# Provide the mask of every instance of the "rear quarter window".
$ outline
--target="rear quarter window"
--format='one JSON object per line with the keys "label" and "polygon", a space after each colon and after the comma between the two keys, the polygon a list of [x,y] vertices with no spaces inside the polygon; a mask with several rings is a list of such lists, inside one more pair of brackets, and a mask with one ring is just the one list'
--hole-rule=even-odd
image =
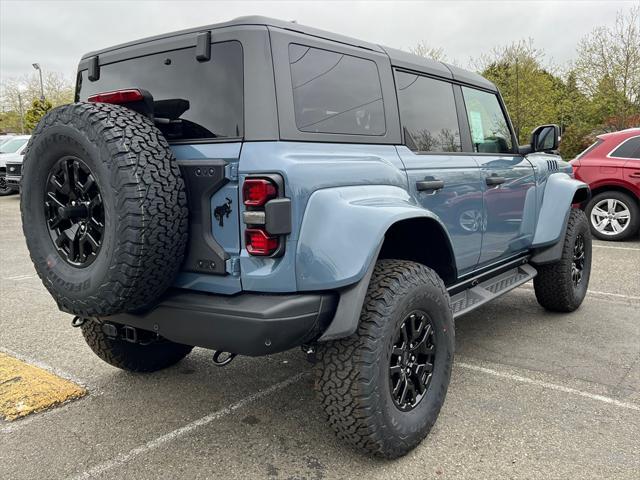
{"label": "rear quarter window", "polygon": [[628,138],[624,141],[615,149],[608,156],[614,158],[619,158],[640,159],[640,136]]}
{"label": "rear quarter window", "polygon": [[243,58],[241,45],[237,40],[211,44],[211,60],[200,63],[196,58],[195,47],[155,54],[100,66],[100,79],[94,82],[87,79],[87,71],[81,72],[78,88],[80,100],[86,101],[88,97],[97,93],[130,88],[143,88],[153,95],[156,124],[169,141],[209,139],[237,139],[243,137]]}
{"label": "rear quarter window", "polygon": [[386,130],[381,86],[378,69],[374,61],[358,57],[327,50],[295,44],[289,44],[289,61],[293,92],[295,122],[298,129],[303,132],[360,135],[384,135]]}
{"label": "rear quarter window", "polygon": [[586,149],[579,154],[576,158],[579,159],[584,157],[601,145],[603,142],[603,140],[599,139],[591,145]]}

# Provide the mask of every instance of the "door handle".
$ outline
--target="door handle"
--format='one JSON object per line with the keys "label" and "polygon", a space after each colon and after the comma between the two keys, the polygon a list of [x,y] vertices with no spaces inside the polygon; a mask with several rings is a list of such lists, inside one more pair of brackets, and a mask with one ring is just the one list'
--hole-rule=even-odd
{"label": "door handle", "polygon": [[629,175],[632,178],[640,178],[640,171],[636,172],[634,172]]}
{"label": "door handle", "polygon": [[490,175],[492,176],[486,177],[486,184],[489,186],[496,186],[505,183],[506,179],[505,177],[494,175]]}
{"label": "door handle", "polygon": [[432,180],[424,180],[416,182],[416,187],[418,191],[428,191],[430,190],[434,192],[443,188],[445,184],[443,180],[434,179]]}

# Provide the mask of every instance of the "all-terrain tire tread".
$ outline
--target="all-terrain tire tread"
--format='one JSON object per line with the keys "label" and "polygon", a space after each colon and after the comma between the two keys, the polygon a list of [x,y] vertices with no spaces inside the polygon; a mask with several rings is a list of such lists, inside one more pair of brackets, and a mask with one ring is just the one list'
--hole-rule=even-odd
{"label": "all-terrain tire tread", "polygon": [[[315,369],[315,388],[329,424],[338,437],[360,450],[378,457],[395,458],[404,454],[416,446],[421,439],[390,439],[376,409],[376,397],[382,394],[375,376],[375,365],[381,361],[382,343],[385,339],[383,328],[388,319],[394,298],[399,298],[411,289],[421,285],[432,284],[449,303],[449,296],[441,279],[434,271],[418,263],[400,260],[381,260],[376,264],[364,302],[357,333],[346,338],[319,344]],[[435,393],[441,397],[440,405],[444,400],[447,389],[446,385]],[[436,411],[431,422],[431,426],[437,417]]]}
{"label": "all-terrain tire tread", "polygon": [[178,362],[191,352],[193,347],[164,340],[146,345],[130,343],[119,339],[112,339],[105,335],[100,322],[92,320],[84,322],[81,329],[86,342],[96,355],[104,361],[115,367],[128,371],[139,372],[152,372],[166,368]]}
{"label": "all-terrain tire tread", "polygon": [[[188,221],[186,189],[177,163],[165,138],[150,119],[130,109],[120,106],[101,103],[76,103],[52,109],[38,124],[30,140],[25,158],[25,179],[30,168],[37,168],[37,154],[31,151],[33,144],[50,126],[62,124],[83,132],[93,142],[109,153],[102,161],[108,162],[109,177],[101,188],[110,188],[115,193],[117,218],[117,239],[112,263],[108,273],[91,295],[82,298],[66,296],[64,289],[57,287],[48,273],[46,262],[30,253],[38,274],[47,288],[63,310],[87,317],[114,314],[139,310],[150,306],[173,282],[183,260],[187,243]],[[31,244],[28,225],[25,230],[27,244]],[[23,225],[29,221],[22,209]]]}
{"label": "all-terrain tire tread", "polygon": [[588,236],[589,232],[588,220],[581,209],[573,208],[569,215],[561,258],[555,262],[537,266],[537,275],[534,279],[534,290],[538,303],[547,310],[559,312],[571,312],[578,308],[582,300],[576,298],[573,285],[571,281],[571,273],[574,243],[574,239],[579,230]]}

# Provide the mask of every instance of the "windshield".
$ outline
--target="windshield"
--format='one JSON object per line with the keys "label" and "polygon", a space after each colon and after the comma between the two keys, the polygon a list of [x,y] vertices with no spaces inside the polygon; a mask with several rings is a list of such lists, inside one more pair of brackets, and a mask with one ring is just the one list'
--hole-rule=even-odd
{"label": "windshield", "polygon": [[0,154],[11,153],[15,153],[22,146],[27,142],[27,139],[15,139],[9,140],[1,145],[0,146]]}

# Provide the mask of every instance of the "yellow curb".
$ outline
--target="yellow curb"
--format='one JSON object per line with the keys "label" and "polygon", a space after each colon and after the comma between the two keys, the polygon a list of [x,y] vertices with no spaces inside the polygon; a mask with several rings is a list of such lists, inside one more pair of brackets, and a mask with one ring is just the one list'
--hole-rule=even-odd
{"label": "yellow curb", "polygon": [[83,387],[43,369],[29,364],[0,352],[0,415],[4,420],[11,421],[25,416],[63,403],[72,399],[79,398],[87,394],[87,390]]}

